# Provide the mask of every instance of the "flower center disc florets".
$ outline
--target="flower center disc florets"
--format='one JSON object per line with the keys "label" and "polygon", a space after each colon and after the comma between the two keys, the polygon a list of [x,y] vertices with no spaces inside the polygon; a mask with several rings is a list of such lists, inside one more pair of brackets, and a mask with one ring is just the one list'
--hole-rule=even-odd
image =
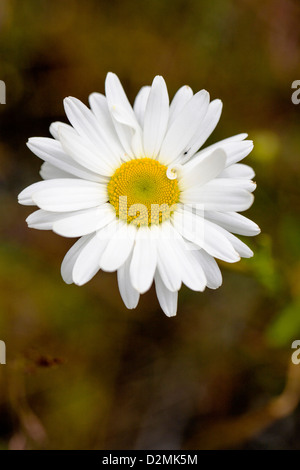
{"label": "flower center disc florets", "polygon": [[114,207],[118,218],[129,223],[133,223],[138,226],[156,224],[162,223],[164,220],[168,219],[173,212],[176,204],[179,200],[179,196],[180,192],[177,179],[169,179],[167,175],[167,167],[155,160],[148,158],[140,158],[123,163],[115,172],[108,183],[108,193],[109,201]]}

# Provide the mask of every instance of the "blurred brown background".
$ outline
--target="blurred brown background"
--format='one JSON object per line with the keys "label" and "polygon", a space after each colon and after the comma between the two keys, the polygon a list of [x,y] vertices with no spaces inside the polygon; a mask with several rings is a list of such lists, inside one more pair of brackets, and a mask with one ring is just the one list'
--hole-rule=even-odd
{"label": "blurred brown background", "polygon": [[[300,367],[291,363],[291,342],[300,338],[300,265],[299,187],[300,169],[300,107],[291,102],[291,83],[300,77],[300,3],[296,0],[239,1],[207,0],[112,0],[108,1],[90,0],[0,0],[0,77],[7,85],[6,104],[0,105],[0,189],[1,195],[0,300],[0,337],[7,345],[7,365],[0,365],[0,449],[283,449],[300,449]],[[47,136],[50,122],[64,119],[62,99],[70,94],[87,103],[87,96],[94,91],[104,92],[104,78],[110,69],[118,74],[132,102],[139,88],[159,73],[166,79],[171,97],[180,86],[188,83],[195,91],[204,88],[225,102],[222,118],[209,143],[246,130],[256,146],[247,161],[256,170],[258,187],[254,206],[246,214],[261,226],[262,234],[248,242],[255,253],[254,258],[232,265],[222,263],[223,285],[219,290],[197,293],[181,289],[178,316],[170,320],[161,312],[153,290],[145,294],[136,310],[130,311],[124,307],[118,293],[115,274],[100,273],[85,287],[66,286],[60,276],[60,262],[73,241],[51,233],[27,229],[25,218],[33,209],[16,205],[18,191],[37,180],[41,162],[25,146],[29,136]]]}

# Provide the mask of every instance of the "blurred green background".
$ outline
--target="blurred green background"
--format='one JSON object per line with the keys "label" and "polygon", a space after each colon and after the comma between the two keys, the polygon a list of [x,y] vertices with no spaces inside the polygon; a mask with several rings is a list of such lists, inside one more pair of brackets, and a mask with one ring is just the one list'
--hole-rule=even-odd
{"label": "blurred green background", "polygon": [[[0,0],[0,77],[7,85],[6,105],[0,104],[0,184],[1,198],[0,299],[0,337],[7,345],[7,365],[0,365],[0,449],[219,449],[300,448],[300,367],[291,363],[291,343],[300,337],[300,244],[299,205],[300,154],[300,107],[291,102],[291,83],[300,77],[300,3],[296,0],[228,0],[151,0],[146,1],[120,0],[101,1],[97,0]],[[197,293],[182,288],[177,318],[167,319],[160,309],[153,289],[143,296],[137,310],[127,311],[119,297],[115,274],[100,273],[85,287],[66,286],[60,276],[60,262],[73,241],[51,233],[27,229],[25,219],[32,209],[17,205],[16,198],[21,189],[37,180],[41,161],[25,147],[30,136],[47,136],[50,122],[65,119],[62,104],[63,97],[72,95],[87,103],[87,96],[94,91],[104,92],[104,79],[109,70],[118,74],[132,102],[139,88],[159,73],[166,79],[171,97],[180,86],[187,83],[196,91],[205,87],[213,98],[221,98],[225,104],[221,120],[209,143],[242,132],[248,132],[256,147],[245,162],[255,167],[257,185],[255,205],[245,214],[260,224],[262,235],[248,241],[255,254],[254,258],[232,265],[220,263],[225,281],[219,290]]]}

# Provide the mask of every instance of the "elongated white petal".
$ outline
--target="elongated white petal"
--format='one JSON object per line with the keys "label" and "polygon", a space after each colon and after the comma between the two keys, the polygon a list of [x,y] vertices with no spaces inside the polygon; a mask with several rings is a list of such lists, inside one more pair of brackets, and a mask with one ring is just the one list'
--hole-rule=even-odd
{"label": "elongated white petal", "polygon": [[41,189],[52,188],[53,186],[53,180],[47,180],[45,181],[40,181],[32,184],[27,187],[19,193],[18,198],[18,202],[23,205],[35,205],[37,204],[33,201],[32,196],[36,191]]}
{"label": "elongated white petal", "polygon": [[[114,73],[108,72],[105,83],[106,96],[109,110],[112,114],[114,126],[121,142],[126,152],[130,157],[134,157],[134,151],[132,148],[133,130],[135,130],[135,135],[139,135],[138,129],[139,125],[134,112],[125,93],[118,77]],[[127,120],[131,123],[131,126],[125,125],[119,121],[120,117],[120,110],[122,110],[122,114],[127,116]]]}
{"label": "elongated white petal", "polygon": [[[193,158],[202,157],[213,150],[217,148],[221,148],[226,152],[227,158],[226,167],[227,167],[236,163],[243,159],[252,151],[253,147],[253,142],[249,140],[240,141],[238,140],[233,140],[233,138],[229,138],[212,145],[206,148],[195,154]],[[242,136],[247,134],[241,134]]]}
{"label": "elongated white petal", "polygon": [[157,246],[155,237],[153,234],[152,230],[147,227],[141,227],[137,232],[130,269],[130,276],[133,287],[142,294],[150,288],[152,283],[157,263]]}
{"label": "elongated white petal", "polygon": [[183,166],[182,171],[182,179],[181,184],[183,189],[188,189],[194,186],[198,188],[219,175],[225,167],[226,161],[226,155],[224,151],[218,148],[199,162],[187,164]]}
{"label": "elongated white petal", "polygon": [[227,213],[212,211],[205,211],[205,217],[212,221],[216,223],[225,229],[231,232],[241,235],[250,236],[254,236],[260,234],[260,229],[257,224],[252,221],[244,216],[235,212],[225,212]]}
{"label": "elongated white petal", "polygon": [[[224,183],[225,178],[222,180],[219,178],[209,182],[200,188],[193,187],[183,192],[181,198],[182,203],[192,205],[201,204],[203,210],[224,211],[242,211],[248,209],[252,204],[254,199],[252,194],[246,188],[230,184]],[[251,183],[251,188],[256,188]]]}
{"label": "elongated white petal", "polygon": [[109,166],[110,164],[113,169],[120,164],[120,159],[115,157],[114,153],[111,151],[110,146],[102,137],[101,127],[97,119],[90,109],[79,100],[73,97],[69,97],[64,100],[65,110],[68,118],[79,135],[88,140],[97,150],[101,155],[101,159]]}
{"label": "elongated white petal", "polygon": [[141,127],[142,129],[144,125],[144,120],[146,107],[149,95],[151,88],[150,86],[145,86],[140,89],[140,90],[137,95],[134,102],[133,108],[137,119]]}
{"label": "elongated white petal", "polygon": [[52,122],[49,128],[49,130],[54,139],[59,140],[59,129],[60,127],[64,127],[68,129],[69,130],[74,130],[71,125],[68,124],[63,122],[57,121],[53,122]]}
{"label": "elongated white petal", "polygon": [[207,283],[207,287],[212,289],[216,289],[221,286],[222,282],[222,275],[219,267],[215,259],[204,250],[199,250],[192,252],[195,257],[201,265],[206,277]]}
{"label": "elongated white petal", "polygon": [[167,88],[164,80],[161,76],[156,76],[153,81],[150,93],[147,102],[144,120],[144,140],[143,140],[145,156],[147,157],[154,158],[158,155],[167,128],[169,116],[169,100]]}
{"label": "elongated white petal", "polygon": [[123,222],[119,222],[115,231],[109,241],[108,244],[101,257],[99,264],[102,270],[112,272],[120,268],[124,264],[131,253],[137,231],[133,225],[129,225]]}
{"label": "elongated white petal", "polygon": [[26,220],[29,227],[41,230],[51,230],[65,237],[77,237],[91,233],[112,222],[115,218],[115,214],[109,203],[99,207],[72,212],[50,212],[42,210],[38,210],[31,214]]}
{"label": "elongated white petal", "polygon": [[170,127],[188,101],[192,98],[193,94],[192,90],[188,85],[184,85],[177,91],[170,105],[169,116],[169,121],[168,126]]}
{"label": "elongated white petal", "polygon": [[223,147],[227,154],[227,166],[233,165],[234,164],[242,160],[243,159],[252,151],[253,147],[253,142],[249,140],[247,140],[239,143],[235,143],[227,144],[225,148]]}
{"label": "elongated white petal", "polygon": [[74,264],[72,272],[72,277],[74,283],[80,286],[88,282],[98,272],[100,268],[99,264],[99,260],[109,240],[99,239],[95,233],[87,242],[81,250]]}
{"label": "elongated white petal", "polygon": [[52,230],[53,224],[55,222],[61,218],[62,217],[62,213],[57,212],[50,212],[39,209],[28,216],[26,220],[28,227],[40,230]]}
{"label": "elongated white petal", "polygon": [[101,154],[94,148],[90,145],[88,141],[74,132],[69,130],[65,128],[60,128],[59,131],[60,141],[65,152],[71,156],[77,163],[95,173],[97,173],[103,176],[110,176],[114,173],[114,169],[111,164],[108,164]]}
{"label": "elongated white petal", "polygon": [[125,108],[117,104],[112,106],[110,110],[112,116],[116,124],[119,124],[118,131],[121,141],[125,140],[125,145],[129,144],[131,149],[136,157],[141,157],[144,153],[142,138],[142,131],[139,125],[133,112],[128,112],[127,108]]}
{"label": "elongated white petal", "polygon": [[219,231],[217,226],[209,221],[198,216],[187,210],[179,210],[174,213],[173,220],[173,224],[175,228],[183,237],[199,246],[209,253],[210,255],[228,262],[235,262],[240,260],[240,257],[224,234]]}
{"label": "elongated white petal", "polygon": [[160,151],[160,161],[165,164],[170,164],[179,157],[197,131],[199,124],[206,114],[209,102],[209,95],[207,91],[203,90],[195,94],[186,104],[168,129]]}
{"label": "elongated white petal", "polygon": [[[248,258],[252,257],[254,253],[253,252],[248,246],[237,237],[230,233],[231,232],[226,231],[223,229],[226,233],[226,236],[236,251],[241,257]],[[219,231],[221,227],[218,227]]]}
{"label": "elongated white petal", "polygon": [[209,233],[213,234],[216,231],[220,234],[227,238],[227,239],[230,243],[236,252],[242,257],[249,258],[253,256],[253,253],[251,249],[244,243],[238,238],[231,233],[220,226],[210,221],[206,221],[205,224],[205,230]]}
{"label": "elongated white petal", "polygon": [[[100,175],[90,170],[79,164],[64,151],[60,142],[50,138],[43,138],[35,137],[29,139],[27,145],[30,150],[41,159],[63,171],[71,174],[74,176],[92,181],[97,181],[101,180]],[[76,135],[75,131],[69,126],[65,126],[71,128],[67,130],[73,135]]]}
{"label": "elongated white petal", "polygon": [[222,178],[220,177],[208,182],[206,187],[209,186],[210,190],[214,189],[218,190],[223,189],[224,191],[228,191],[231,189],[236,189],[234,188],[246,190],[250,192],[253,192],[256,188],[256,183],[251,180],[249,180],[245,178]]}
{"label": "elongated white petal", "polygon": [[177,245],[171,237],[166,237],[164,234],[164,229],[168,223],[165,223],[161,226],[159,240],[157,246],[158,253],[157,264],[157,268],[159,272],[161,278],[167,288],[171,291],[178,291],[181,286],[181,275],[180,266],[177,260]]}
{"label": "elongated white petal", "polygon": [[75,176],[62,170],[61,170],[53,165],[48,163],[49,162],[44,162],[41,166],[40,171],[40,175],[44,180],[62,178],[75,178]]}
{"label": "elongated white petal", "polygon": [[67,116],[74,129],[76,130],[78,134],[92,141],[94,145],[102,145],[102,141],[99,138],[99,133],[100,127],[95,117],[91,111],[81,101],[74,97],[71,96],[64,99],[64,108]]}
{"label": "elongated white petal", "polygon": [[105,84],[105,90],[109,109],[110,107],[118,104],[119,105],[126,109],[129,114],[134,114],[133,110],[128,99],[119,79],[115,73],[109,72],[106,77]]}
{"label": "elongated white petal", "polygon": [[222,140],[210,145],[199,152],[199,154],[202,153],[209,151],[210,152],[216,149],[217,148],[223,147],[225,145],[235,142],[241,142],[245,140],[248,136],[249,135],[245,133],[242,133],[223,139]]}
{"label": "elongated white petal", "polygon": [[240,164],[239,163],[231,165],[223,170],[219,176],[221,178],[243,178],[251,180],[255,175],[255,173],[253,169],[249,166],[244,164]]}
{"label": "elongated white petal", "polygon": [[155,278],[155,285],[157,297],[161,307],[164,313],[169,317],[175,316],[177,312],[178,291],[172,292],[168,290],[162,280],[158,271],[156,271]]}
{"label": "elongated white petal", "polygon": [[[166,222],[165,225],[167,229],[159,238],[158,246],[161,247],[161,241],[165,240],[169,245],[173,247],[175,259],[172,263],[174,273],[171,275],[175,277],[172,281],[173,283],[178,275],[183,283],[191,289],[197,291],[204,291],[206,284],[206,278],[202,266],[195,258],[186,241],[182,237],[179,231],[174,229],[173,225]],[[169,285],[170,281],[166,282],[167,278],[162,276],[162,271],[159,270],[162,279],[169,290],[174,290],[175,285],[169,289]],[[198,250],[198,247],[194,248]]]}
{"label": "elongated white petal", "polygon": [[92,111],[98,120],[101,131],[101,136],[113,153],[118,159],[123,157],[124,153],[124,149],[120,142],[113,123],[111,115],[109,111],[106,97],[102,94],[98,93],[92,93],[89,97],[89,101]]}
{"label": "elongated white petal", "polygon": [[125,305],[129,309],[133,309],[137,306],[140,296],[139,292],[135,289],[133,287],[131,283],[129,270],[131,261],[131,256],[129,256],[126,261],[118,270],[117,275],[118,283],[120,294]]}
{"label": "elongated white petal", "polygon": [[233,165],[234,164],[242,160],[243,159],[252,151],[253,147],[253,142],[249,140],[238,143],[233,143],[226,145],[225,150],[227,154],[227,166]]}
{"label": "elongated white petal", "polygon": [[72,274],[74,265],[82,249],[93,239],[94,235],[86,235],[88,236],[81,237],[69,250],[66,254],[63,260],[61,267],[61,274],[63,279],[65,283],[69,284],[73,284],[73,278]]}
{"label": "elongated white petal", "polygon": [[180,269],[181,277],[182,281],[186,286],[195,291],[202,291],[205,289],[207,282],[205,274],[201,264],[195,257],[193,252],[188,249],[187,245],[182,238],[180,239],[176,238],[177,248],[177,261],[179,265]]}
{"label": "elongated white petal", "polygon": [[183,157],[184,161],[188,161],[190,157],[194,155],[197,150],[202,146],[214,130],[218,123],[221,115],[222,109],[222,104],[221,100],[217,99],[209,104],[207,112],[196,133],[189,143],[188,148],[184,151],[184,155]]}
{"label": "elongated white petal", "polygon": [[100,206],[69,213],[65,217],[65,213],[60,213],[60,218],[54,222],[52,227],[53,231],[60,235],[67,237],[76,237],[85,235],[96,231],[110,223],[115,219],[115,211],[109,203],[107,203]]}
{"label": "elongated white petal", "polygon": [[239,261],[240,257],[238,253],[233,246],[231,242],[229,242],[227,236],[223,233],[221,228],[207,220],[204,220],[204,243],[202,248],[207,251],[210,255],[228,262],[235,262]]}
{"label": "elongated white petal", "polygon": [[207,282],[204,271],[201,265],[194,257],[193,252],[187,251],[179,251],[178,260],[180,265],[182,282],[190,289],[196,291],[202,291],[205,289]]}
{"label": "elongated white petal", "polygon": [[30,186],[24,192],[20,194],[20,199],[31,196],[32,201],[42,209],[57,212],[64,212],[85,209],[98,206],[107,201],[107,191],[105,186],[97,183],[78,179],[56,179],[43,181]]}

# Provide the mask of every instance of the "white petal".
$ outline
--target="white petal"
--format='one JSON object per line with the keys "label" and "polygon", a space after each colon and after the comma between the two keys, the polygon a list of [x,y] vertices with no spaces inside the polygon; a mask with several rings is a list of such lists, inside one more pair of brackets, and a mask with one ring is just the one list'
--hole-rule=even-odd
{"label": "white petal", "polygon": [[[230,243],[236,252],[242,257],[249,258],[253,256],[253,252],[252,251],[248,246],[235,236],[231,233],[213,222],[207,221],[204,223],[206,224],[204,229],[209,228],[209,234],[211,230],[216,231],[220,234],[227,238],[227,239]],[[207,226],[208,223],[208,228]]]}
{"label": "white petal", "polygon": [[249,180],[245,178],[223,178],[219,177],[207,183],[205,187],[205,189],[208,185],[210,190],[214,187],[217,191],[220,190],[228,191],[231,189],[239,189],[246,190],[250,192],[253,192],[256,188],[256,183],[251,180]]}
{"label": "white petal", "polygon": [[52,180],[48,180],[46,181],[40,181],[32,184],[27,187],[23,190],[22,190],[18,196],[18,202],[23,205],[36,205],[32,198],[33,193],[35,193],[38,189],[45,188],[52,188],[53,186],[53,182]]}
{"label": "white petal", "polygon": [[[92,181],[98,181],[102,179],[97,173],[90,171],[85,167],[80,165],[75,161],[64,151],[60,142],[50,138],[43,138],[35,137],[29,139],[27,145],[31,151],[41,159],[63,171],[72,174],[74,176]],[[69,126],[65,126],[70,128],[69,132],[76,136],[76,132]]]}
{"label": "white petal", "polygon": [[225,261],[230,262],[234,262],[239,261],[240,257],[238,253],[232,245],[228,240],[227,234],[224,234],[223,229],[214,224],[207,220],[204,220],[204,242],[202,248],[208,252],[212,256]]}
{"label": "white petal", "polygon": [[[224,183],[225,179],[218,178],[211,181],[199,188],[193,187],[184,191],[181,196],[181,203],[195,205],[200,204],[204,210],[223,211],[240,211],[247,210],[252,205],[254,198],[250,192],[242,187],[231,184]],[[254,183],[250,183],[251,188],[255,189]]]}
{"label": "white petal", "polygon": [[[123,146],[125,150],[130,157],[134,157],[134,152],[132,148],[133,128],[136,135],[139,125],[134,112],[131,106],[120,82],[116,74],[109,72],[106,77],[105,86],[106,95],[108,106],[110,112],[114,111],[115,113],[113,116],[113,121],[116,131]],[[131,128],[119,122],[116,118],[117,114],[119,116],[121,109],[123,113],[130,117],[131,125],[134,121],[135,123],[134,127]],[[116,112],[117,107],[118,114]]]}
{"label": "white petal", "polygon": [[69,284],[73,283],[72,271],[75,263],[81,251],[84,247],[95,235],[89,235],[80,238],[70,249],[66,254],[63,260],[61,267],[61,274],[63,279],[65,283]]}
{"label": "white petal", "polygon": [[101,131],[101,136],[113,153],[118,159],[123,157],[124,153],[124,150],[120,142],[113,123],[111,115],[109,111],[106,97],[102,94],[98,93],[92,93],[89,97],[89,101],[92,111],[98,120]]}
{"label": "white petal", "polygon": [[193,251],[193,254],[201,265],[204,271],[207,282],[207,287],[212,289],[216,289],[221,286],[222,282],[222,275],[218,265],[214,258],[205,251],[203,250]]}
{"label": "white petal", "polygon": [[137,231],[136,227],[132,225],[129,225],[123,222],[118,222],[116,230],[110,239],[106,248],[102,255],[100,261],[100,265],[101,269],[105,271],[112,272],[120,268],[124,264],[131,253]]}
{"label": "white petal", "polygon": [[113,166],[106,161],[103,157],[96,149],[92,147],[86,139],[76,134],[76,133],[65,128],[59,128],[60,141],[65,152],[71,156],[77,163],[93,172],[97,173],[103,176],[110,176],[113,174],[114,170]]}
{"label": "white petal", "polygon": [[178,292],[172,292],[168,290],[161,279],[158,271],[156,271],[155,278],[155,285],[157,297],[161,307],[164,313],[169,317],[176,316],[177,310]]}
{"label": "white petal", "polygon": [[235,212],[225,212],[227,213],[212,211],[205,211],[205,217],[212,221],[216,223],[225,229],[231,232],[241,235],[250,236],[254,236],[260,233],[260,229],[257,224],[250,220],[244,216]]}
{"label": "white petal", "polygon": [[114,211],[109,204],[105,204],[99,207],[73,212],[50,212],[42,210],[38,210],[28,216],[26,220],[29,227],[41,230],[51,230],[63,236],[70,237],[77,237],[91,233],[108,224],[115,219],[115,215]]}
{"label": "white petal", "polygon": [[65,212],[85,209],[98,206],[107,201],[107,192],[106,187],[100,184],[88,181],[77,179],[56,179],[54,180],[48,180],[39,182],[32,185],[20,194],[21,201],[25,197],[31,196],[33,203],[37,205],[42,209],[57,212]]}
{"label": "white petal", "polygon": [[137,95],[134,102],[133,108],[138,121],[141,127],[142,128],[143,128],[144,122],[145,112],[148,99],[151,88],[150,86],[145,86],[140,89],[140,90]]}
{"label": "white petal", "polygon": [[116,158],[113,152],[111,152],[110,147],[102,137],[101,127],[97,119],[90,109],[79,100],[73,97],[64,98],[64,105],[66,114],[69,120],[79,135],[88,140],[97,150],[106,164],[114,168],[120,164],[120,159]]}
{"label": "white petal", "polygon": [[115,73],[110,72],[106,75],[105,86],[106,96],[109,108],[115,105],[119,105],[126,109],[129,114],[134,113],[129,101],[119,79]]}
{"label": "white petal", "polygon": [[[241,160],[247,156],[251,152],[253,148],[253,142],[249,140],[242,141],[236,140],[232,137],[219,142],[218,142],[206,148],[195,154],[193,158],[201,157],[208,153],[217,148],[222,148],[225,152],[227,156],[227,160],[226,167],[231,165]],[[241,134],[241,136],[246,136],[246,134]],[[233,137],[238,137],[237,135]]]}
{"label": "white petal", "polygon": [[243,178],[250,179],[250,180],[255,176],[255,172],[254,171],[250,166],[243,164],[238,164],[238,163],[230,166],[224,169],[222,173],[218,176],[221,178]]}
{"label": "white petal", "polygon": [[41,166],[40,171],[40,175],[44,180],[62,178],[74,178],[74,175],[73,175],[62,170],[47,162],[44,162]]}
{"label": "white petal", "polygon": [[191,99],[193,95],[193,91],[192,90],[188,85],[184,85],[177,91],[170,105],[169,116],[169,122],[168,126],[170,127],[170,126],[174,121],[180,113],[183,108],[187,102]]}
{"label": "white petal", "polygon": [[239,133],[241,134],[234,135],[222,140],[215,143],[207,147],[199,152],[199,154],[208,151],[210,152],[215,149],[221,147],[223,148],[223,145],[226,145],[230,143],[237,142],[241,142],[245,140],[248,136],[248,134],[244,133]]}
{"label": "white petal", "polygon": [[74,264],[72,272],[73,282],[78,285],[82,285],[88,282],[100,269],[99,264],[99,260],[108,242],[108,240],[99,239],[95,233],[85,245],[81,250]]}
{"label": "white petal", "polygon": [[[226,234],[227,239],[228,239],[236,251],[241,257],[248,258],[252,257],[254,253],[253,252],[247,245],[238,238],[229,232],[223,229]],[[220,231],[220,226],[219,229]]]}
{"label": "white petal", "polygon": [[164,229],[167,223],[164,223],[160,229],[161,233],[158,242],[157,246],[158,252],[157,264],[157,268],[164,283],[167,288],[171,291],[178,291],[181,286],[181,275],[180,266],[177,260],[177,246],[174,242],[171,237],[168,238],[164,236]]}
{"label": "white petal", "polygon": [[161,76],[156,76],[153,81],[146,108],[144,122],[144,140],[143,140],[145,156],[151,158],[155,158],[158,154],[167,129],[169,114],[169,100],[167,88],[164,80]]}
{"label": "white petal", "polygon": [[206,277],[203,269],[201,263],[194,257],[194,252],[189,250],[186,242],[182,239],[176,239],[177,247],[177,261],[179,265],[181,276],[182,281],[186,286],[195,291],[203,291],[207,283]]}
{"label": "white petal", "polygon": [[134,113],[129,113],[127,109],[122,107],[121,105],[114,105],[110,110],[110,111],[115,123],[121,126],[118,131],[121,141],[125,140],[125,145],[129,144],[131,149],[136,157],[141,157],[144,153],[142,138],[142,131],[135,117]]}
{"label": "white petal", "polygon": [[60,218],[56,221],[54,221],[52,228],[55,233],[67,237],[76,237],[85,235],[96,231],[110,223],[115,219],[115,211],[109,203],[107,203],[100,206],[69,213],[60,213]]}
{"label": "white petal", "polygon": [[209,104],[207,112],[202,122],[199,127],[198,131],[189,143],[188,147],[184,153],[184,161],[188,161],[188,160],[205,142],[214,130],[218,123],[222,112],[222,104],[221,100],[217,99]]}
{"label": "white petal", "polygon": [[209,95],[207,91],[203,90],[194,95],[186,104],[168,129],[160,151],[160,160],[165,164],[170,164],[179,157],[197,131],[200,123],[206,114],[209,102]]}
{"label": "white petal", "polygon": [[228,262],[235,262],[240,260],[240,257],[226,237],[216,225],[205,219],[187,210],[177,209],[173,216],[173,224],[175,228],[183,237],[199,246],[209,253],[212,256]]}
{"label": "white petal", "polygon": [[74,130],[71,125],[58,121],[56,121],[51,123],[49,130],[54,139],[59,140],[59,129],[60,127],[64,127],[70,130]]}
{"label": "white petal", "polygon": [[102,142],[99,138],[99,125],[95,117],[91,111],[81,101],[74,97],[70,96],[64,99],[64,106],[65,112],[70,122],[79,135],[88,139],[92,141],[94,145],[100,144],[101,146]]}
{"label": "white petal", "polygon": [[130,268],[130,276],[133,287],[142,294],[148,290],[152,284],[157,262],[157,249],[155,236],[152,230],[147,227],[140,227],[137,233]]}
{"label": "white petal", "polygon": [[253,142],[249,140],[245,140],[247,141],[240,142],[236,142],[228,144],[224,147],[223,147],[226,152],[227,156],[227,166],[229,166],[233,164],[238,162],[243,159],[252,151],[253,147]]}
{"label": "white petal", "polygon": [[28,225],[28,227],[41,230],[52,230],[53,224],[55,222],[61,218],[62,217],[62,213],[58,213],[45,211],[40,209],[34,212],[27,217],[26,221]]}
{"label": "white petal", "polygon": [[191,187],[197,185],[197,189],[198,188],[214,178],[219,175],[224,168],[226,163],[226,155],[224,151],[220,149],[218,149],[211,153],[213,154],[208,155],[200,161],[194,160],[190,163],[183,165],[182,170],[182,179],[181,183],[183,190]]}
{"label": "white petal", "polygon": [[118,283],[120,294],[125,305],[129,309],[133,309],[137,306],[140,296],[137,290],[134,289],[131,283],[129,270],[131,261],[131,256],[129,256],[126,261],[118,270],[117,275]]}
{"label": "white petal", "polygon": [[[184,241],[179,231],[175,230],[172,224],[167,225],[167,223],[163,224],[168,228],[168,232],[159,237],[158,242],[159,247],[163,238],[173,247],[175,254],[175,261],[170,260],[171,266],[174,267],[174,276],[179,274],[179,276],[183,283],[191,289],[197,291],[204,291],[206,284],[206,278],[201,265],[195,258],[186,241]],[[167,289],[169,284],[165,283]],[[165,264],[168,261],[166,257]],[[165,282],[164,278],[161,276],[164,282]]]}

